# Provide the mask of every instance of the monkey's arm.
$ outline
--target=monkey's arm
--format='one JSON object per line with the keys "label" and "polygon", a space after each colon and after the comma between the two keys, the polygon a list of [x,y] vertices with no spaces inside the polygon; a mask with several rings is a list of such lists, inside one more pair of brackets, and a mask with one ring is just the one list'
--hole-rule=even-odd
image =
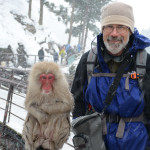
{"label": "monkey's arm", "polygon": [[42,106],[35,104],[37,103],[31,103],[27,109],[29,113],[33,116],[40,122],[45,122],[48,118],[48,114],[46,113],[40,108]]}
{"label": "monkey's arm", "polygon": [[49,115],[55,113],[63,113],[70,112],[72,110],[73,106],[73,104],[72,103],[68,103],[63,101],[57,101],[53,104],[49,104],[49,103],[42,104],[41,109],[42,107],[42,110],[49,114]]}

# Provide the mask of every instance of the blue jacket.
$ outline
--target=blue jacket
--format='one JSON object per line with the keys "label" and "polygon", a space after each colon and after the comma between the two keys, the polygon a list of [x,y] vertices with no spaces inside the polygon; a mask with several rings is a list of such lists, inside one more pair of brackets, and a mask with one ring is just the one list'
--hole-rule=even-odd
{"label": "blue jacket", "polygon": [[[81,58],[76,70],[75,77],[73,82],[71,91],[74,97],[75,102],[75,106],[73,112],[73,118],[80,116],[86,115],[87,105],[90,103],[96,111],[101,112],[104,106],[104,101],[108,91],[108,89],[112,82],[114,78],[106,77],[92,77],[91,81],[88,87],[86,87],[87,79],[87,57],[89,52],[86,52]],[[125,90],[125,78],[122,78],[119,85],[115,96],[106,111],[108,113],[118,114],[122,117],[132,117],[139,116],[143,111],[146,101],[146,106],[149,110],[150,104],[149,102],[150,98],[150,86],[148,86],[150,83],[150,55],[148,54],[146,69],[146,75],[144,79],[145,95],[145,103],[141,92],[142,92],[138,85],[138,81],[130,79],[129,86],[129,90]],[[107,123],[107,134],[105,137],[105,141],[107,149],[108,150],[144,150],[146,147],[148,139],[146,128],[142,122],[131,122],[125,124],[125,130],[123,138],[116,138],[116,131],[118,127],[118,123]],[[133,37],[133,42],[129,49],[130,52],[134,57],[137,51],[137,50],[144,49],[150,45],[150,40],[147,38],[139,34],[136,28]],[[98,60],[103,72],[110,72],[110,71],[102,56],[101,49],[102,43],[100,42],[102,38],[102,33],[97,38]],[[99,70],[95,69],[94,72],[99,72]],[[83,89],[86,89],[84,93]],[[150,114],[149,117],[150,120]]]}
{"label": "blue jacket", "polygon": [[[138,81],[133,79],[129,79],[129,90],[125,90],[125,82],[126,78],[122,76],[120,83],[118,87],[115,95],[110,105],[106,108],[106,113],[111,114],[119,115],[121,117],[136,117],[142,114],[142,113],[144,109],[144,100],[141,89],[139,88]],[[148,140],[148,136],[146,128],[143,122],[126,122],[125,124],[125,128],[123,138],[118,138],[117,139],[116,134],[118,127],[118,123],[111,123],[107,122],[107,134],[105,137],[106,148],[109,150],[145,150],[147,145]],[[90,82],[85,93],[85,100],[86,102],[91,104],[94,109],[98,112],[100,112],[103,110],[105,103],[105,99],[108,92],[109,88],[112,83],[114,79],[114,77],[92,77]],[[147,38],[139,34],[137,30],[135,28],[133,44],[132,45],[129,49],[130,54],[131,52],[131,57],[132,57],[136,54],[137,50],[144,49],[148,46],[150,46],[150,40]],[[97,38],[98,60],[99,63],[103,73],[110,73],[110,71],[107,65],[104,60],[102,55],[100,39],[102,38],[102,34],[100,34]],[[99,71],[98,69],[94,69],[95,74],[96,73],[100,72]]]}

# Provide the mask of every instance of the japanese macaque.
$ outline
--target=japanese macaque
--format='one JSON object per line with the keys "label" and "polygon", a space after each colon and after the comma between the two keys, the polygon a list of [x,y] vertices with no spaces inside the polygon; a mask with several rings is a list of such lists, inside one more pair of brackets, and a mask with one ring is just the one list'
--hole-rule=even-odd
{"label": "japanese macaque", "polygon": [[59,66],[53,62],[40,62],[35,64],[32,69],[29,75],[28,81],[28,85],[27,94],[25,102],[25,107],[28,113],[24,125],[22,135],[25,142],[25,146],[27,150],[35,150],[40,147],[47,150],[58,150],[63,147],[63,145],[67,140],[70,133],[70,113],[73,108],[73,99],[71,94],[69,90],[69,86],[67,81]]}

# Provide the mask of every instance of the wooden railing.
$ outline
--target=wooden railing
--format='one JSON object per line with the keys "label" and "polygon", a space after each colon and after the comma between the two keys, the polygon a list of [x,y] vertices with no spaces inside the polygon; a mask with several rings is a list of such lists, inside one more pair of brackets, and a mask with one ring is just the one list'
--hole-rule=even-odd
{"label": "wooden railing", "polygon": [[[18,68],[20,66],[24,68],[28,68],[32,66],[34,64],[39,61],[39,56],[37,55],[29,55],[21,54],[5,53],[0,53],[0,65],[6,67],[14,67]],[[52,56],[48,55],[50,56],[44,56],[44,60],[50,60],[48,61],[52,60]]]}

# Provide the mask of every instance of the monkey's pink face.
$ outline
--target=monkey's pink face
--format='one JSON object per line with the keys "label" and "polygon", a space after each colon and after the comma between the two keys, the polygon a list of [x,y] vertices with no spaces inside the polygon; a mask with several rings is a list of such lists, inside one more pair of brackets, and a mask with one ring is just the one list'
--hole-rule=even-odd
{"label": "monkey's pink face", "polygon": [[44,93],[48,93],[52,90],[53,84],[53,80],[54,82],[55,76],[53,74],[49,73],[50,74],[41,74],[40,76],[41,88]]}

